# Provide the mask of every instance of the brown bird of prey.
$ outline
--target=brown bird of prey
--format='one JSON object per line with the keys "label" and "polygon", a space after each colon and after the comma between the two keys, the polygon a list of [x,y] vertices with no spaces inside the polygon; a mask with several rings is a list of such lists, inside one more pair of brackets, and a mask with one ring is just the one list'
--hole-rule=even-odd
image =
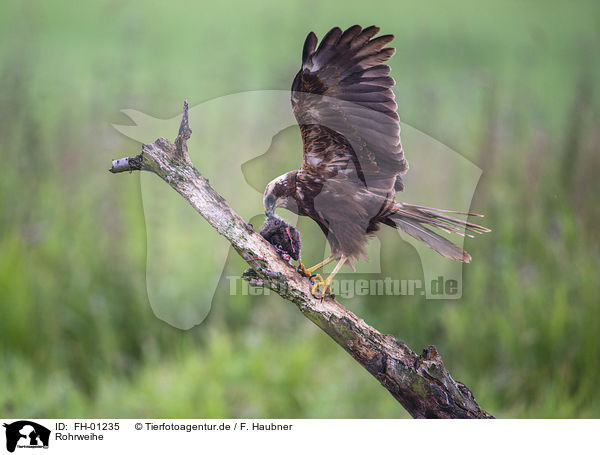
{"label": "brown bird of prey", "polygon": [[[301,169],[289,172],[271,181],[264,192],[263,204],[268,216],[278,207],[283,207],[299,215],[311,217],[326,235],[331,248],[331,257],[307,269],[301,266],[301,271],[315,280],[312,290],[314,296],[321,287],[321,296],[327,295],[333,277],[347,261],[350,265],[365,254],[365,244],[381,224],[401,229],[447,258],[468,263],[472,258],[466,251],[429,229],[434,227],[446,232],[464,234],[464,230],[476,233],[487,232],[485,228],[446,214],[455,212],[402,203],[395,200],[395,192],[404,190],[401,176],[408,170],[400,139],[400,124],[392,88],[396,82],[389,76],[390,67],[384,64],[395,52],[394,48],[385,46],[393,40],[393,35],[376,36],[381,29],[374,26],[365,28],[355,25],[344,31],[337,27],[330,30],[323,38],[317,48],[317,35],[309,33],[304,44],[301,67],[292,84],[291,103],[303,139],[303,157]],[[313,273],[334,259],[340,261],[326,280]]]}

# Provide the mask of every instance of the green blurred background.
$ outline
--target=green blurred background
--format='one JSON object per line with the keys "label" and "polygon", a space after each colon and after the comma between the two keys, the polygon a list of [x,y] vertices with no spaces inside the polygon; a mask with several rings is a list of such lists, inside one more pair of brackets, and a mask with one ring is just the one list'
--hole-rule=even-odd
{"label": "green blurred background", "polygon": [[[149,306],[146,288],[146,234],[139,175],[112,176],[106,171],[111,159],[138,153],[139,144],[115,131],[110,124],[129,122],[119,109],[132,108],[160,118],[178,116],[183,98],[193,105],[224,95],[247,90],[288,89],[299,65],[302,41],[310,29],[320,36],[334,25],[376,24],[395,36],[396,54],[391,61],[401,119],[463,154],[483,170],[471,209],[485,213],[494,233],[465,243],[475,260],[464,270],[463,298],[457,301],[428,301],[419,296],[356,298],[344,303],[370,324],[407,342],[415,351],[436,343],[453,377],[469,385],[482,407],[498,417],[600,417],[599,281],[600,101],[598,96],[600,8],[599,2],[483,2],[459,0],[452,2],[347,1],[343,2],[128,2],[4,1],[0,7],[0,148],[2,155],[0,186],[0,414],[5,417],[277,417],[394,418],[408,415],[383,388],[327,337],[279,297],[229,296],[227,280],[220,284],[207,319],[193,330],[181,331],[157,319]],[[296,164],[299,156],[289,154],[276,170],[254,170],[257,187]],[[418,257],[409,247],[398,267],[418,273]],[[226,273],[237,274],[245,267],[231,252]],[[319,233],[304,222],[304,243],[309,244]],[[199,252],[194,261],[211,261]]]}

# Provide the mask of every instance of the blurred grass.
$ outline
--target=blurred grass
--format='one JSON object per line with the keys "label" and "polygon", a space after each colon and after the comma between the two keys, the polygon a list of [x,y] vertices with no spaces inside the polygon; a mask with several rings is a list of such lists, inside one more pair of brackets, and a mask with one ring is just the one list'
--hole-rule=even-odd
{"label": "blurred grass", "polygon": [[[504,2],[488,6],[470,0],[447,3],[351,2],[217,3],[208,8],[185,3],[99,1],[78,5],[62,1],[3,2],[0,11],[0,145],[3,166],[0,191],[0,411],[3,416],[56,417],[403,417],[407,415],[366,372],[286,303],[276,298],[229,296],[227,281],[220,284],[208,320],[193,330],[181,332],[156,319],[149,306],[145,289],[146,239],[138,175],[112,177],[105,172],[110,159],[134,153],[140,145],[114,132],[110,124],[125,122],[118,110],[130,107],[164,119],[177,114],[184,97],[194,104],[223,95],[246,90],[288,88],[299,63],[302,40],[310,29],[321,35],[333,25],[376,24],[396,36],[397,53],[392,62],[401,119],[461,152],[484,170],[472,208],[485,213],[493,234],[465,244],[475,259],[465,270],[462,300],[426,302],[419,297],[355,299],[346,304],[379,330],[397,335],[415,349],[436,343],[454,377],[469,385],[485,409],[500,417],[600,417],[598,328],[600,324],[599,287],[599,178],[598,21],[600,5],[592,2]],[[382,252],[382,263],[412,271],[419,258],[409,248],[403,262]],[[307,244],[319,234],[304,219],[300,224]],[[237,275],[244,266],[232,256],[226,274]],[[290,163],[298,158],[288,151]]]}

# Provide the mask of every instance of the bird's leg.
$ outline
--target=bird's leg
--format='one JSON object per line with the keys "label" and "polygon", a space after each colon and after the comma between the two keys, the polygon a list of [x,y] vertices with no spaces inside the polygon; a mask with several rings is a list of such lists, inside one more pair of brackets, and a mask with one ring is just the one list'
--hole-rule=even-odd
{"label": "bird's leg", "polygon": [[315,278],[316,282],[313,286],[311,292],[313,296],[316,296],[315,293],[318,288],[322,286],[321,294],[321,298],[328,294],[328,290],[330,290],[330,286],[333,279],[347,260],[346,256],[342,256],[340,260],[326,280],[323,280],[318,274]]}
{"label": "bird's leg", "polygon": [[298,267],[298,272],[307,277],[311,277],[315,271],[324,266],[328,264],[334,260],[333,256],[330,256],[330,257],[319,263],[307,269],[301,262]]}

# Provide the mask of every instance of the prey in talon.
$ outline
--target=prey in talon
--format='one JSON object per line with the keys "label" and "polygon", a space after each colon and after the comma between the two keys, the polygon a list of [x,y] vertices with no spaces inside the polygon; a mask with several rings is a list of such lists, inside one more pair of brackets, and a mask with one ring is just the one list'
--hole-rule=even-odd
{"label": "prey in talon", "polygon": [[[300,234],[296,228],[281,218],[273,214],[268,214],[264,224],[260,231],[260,235],[274,247],[282,259],[289,263],[293,260],[300,260],[301,243]],[[249,281],[251,285],[260,286],[264,284],[262,279],[258,278],[256,271],[251,268],[246,270],[242,276]],[[256,257],[248,261],[260,260],[264,260],[264,257]],[[263,273],[270,273],[263,270]],[[278,278],[274,274],[272,277]]]}
{"label": "prey in talon", "polygon": [[301,241],[300,235],[297,229],[281,218],[273,214],[268,214],[264,224],[260,232],[261,236],[271,244],[278,252],[281,257],[289,263],[293,260],[300,261]]}
{"label": "prey in talon", "polygon": [[260,232],[261,236],[271,244],[277,251],[282,258],[289,263],[293,260],[299,261],[298,272],[305,276],[310,278],[312,286],[311,291],[315,297],[317,289],[321,288],[320,297],[331,295],[330,290],[331,279],[325,280],[318,274],[313,273],[318,269],[330,261],[326,261],[308,269],[303,265],[300,259],[301,243],[300,233],[297,229],[275,214],[267,213],[265,222]]}

